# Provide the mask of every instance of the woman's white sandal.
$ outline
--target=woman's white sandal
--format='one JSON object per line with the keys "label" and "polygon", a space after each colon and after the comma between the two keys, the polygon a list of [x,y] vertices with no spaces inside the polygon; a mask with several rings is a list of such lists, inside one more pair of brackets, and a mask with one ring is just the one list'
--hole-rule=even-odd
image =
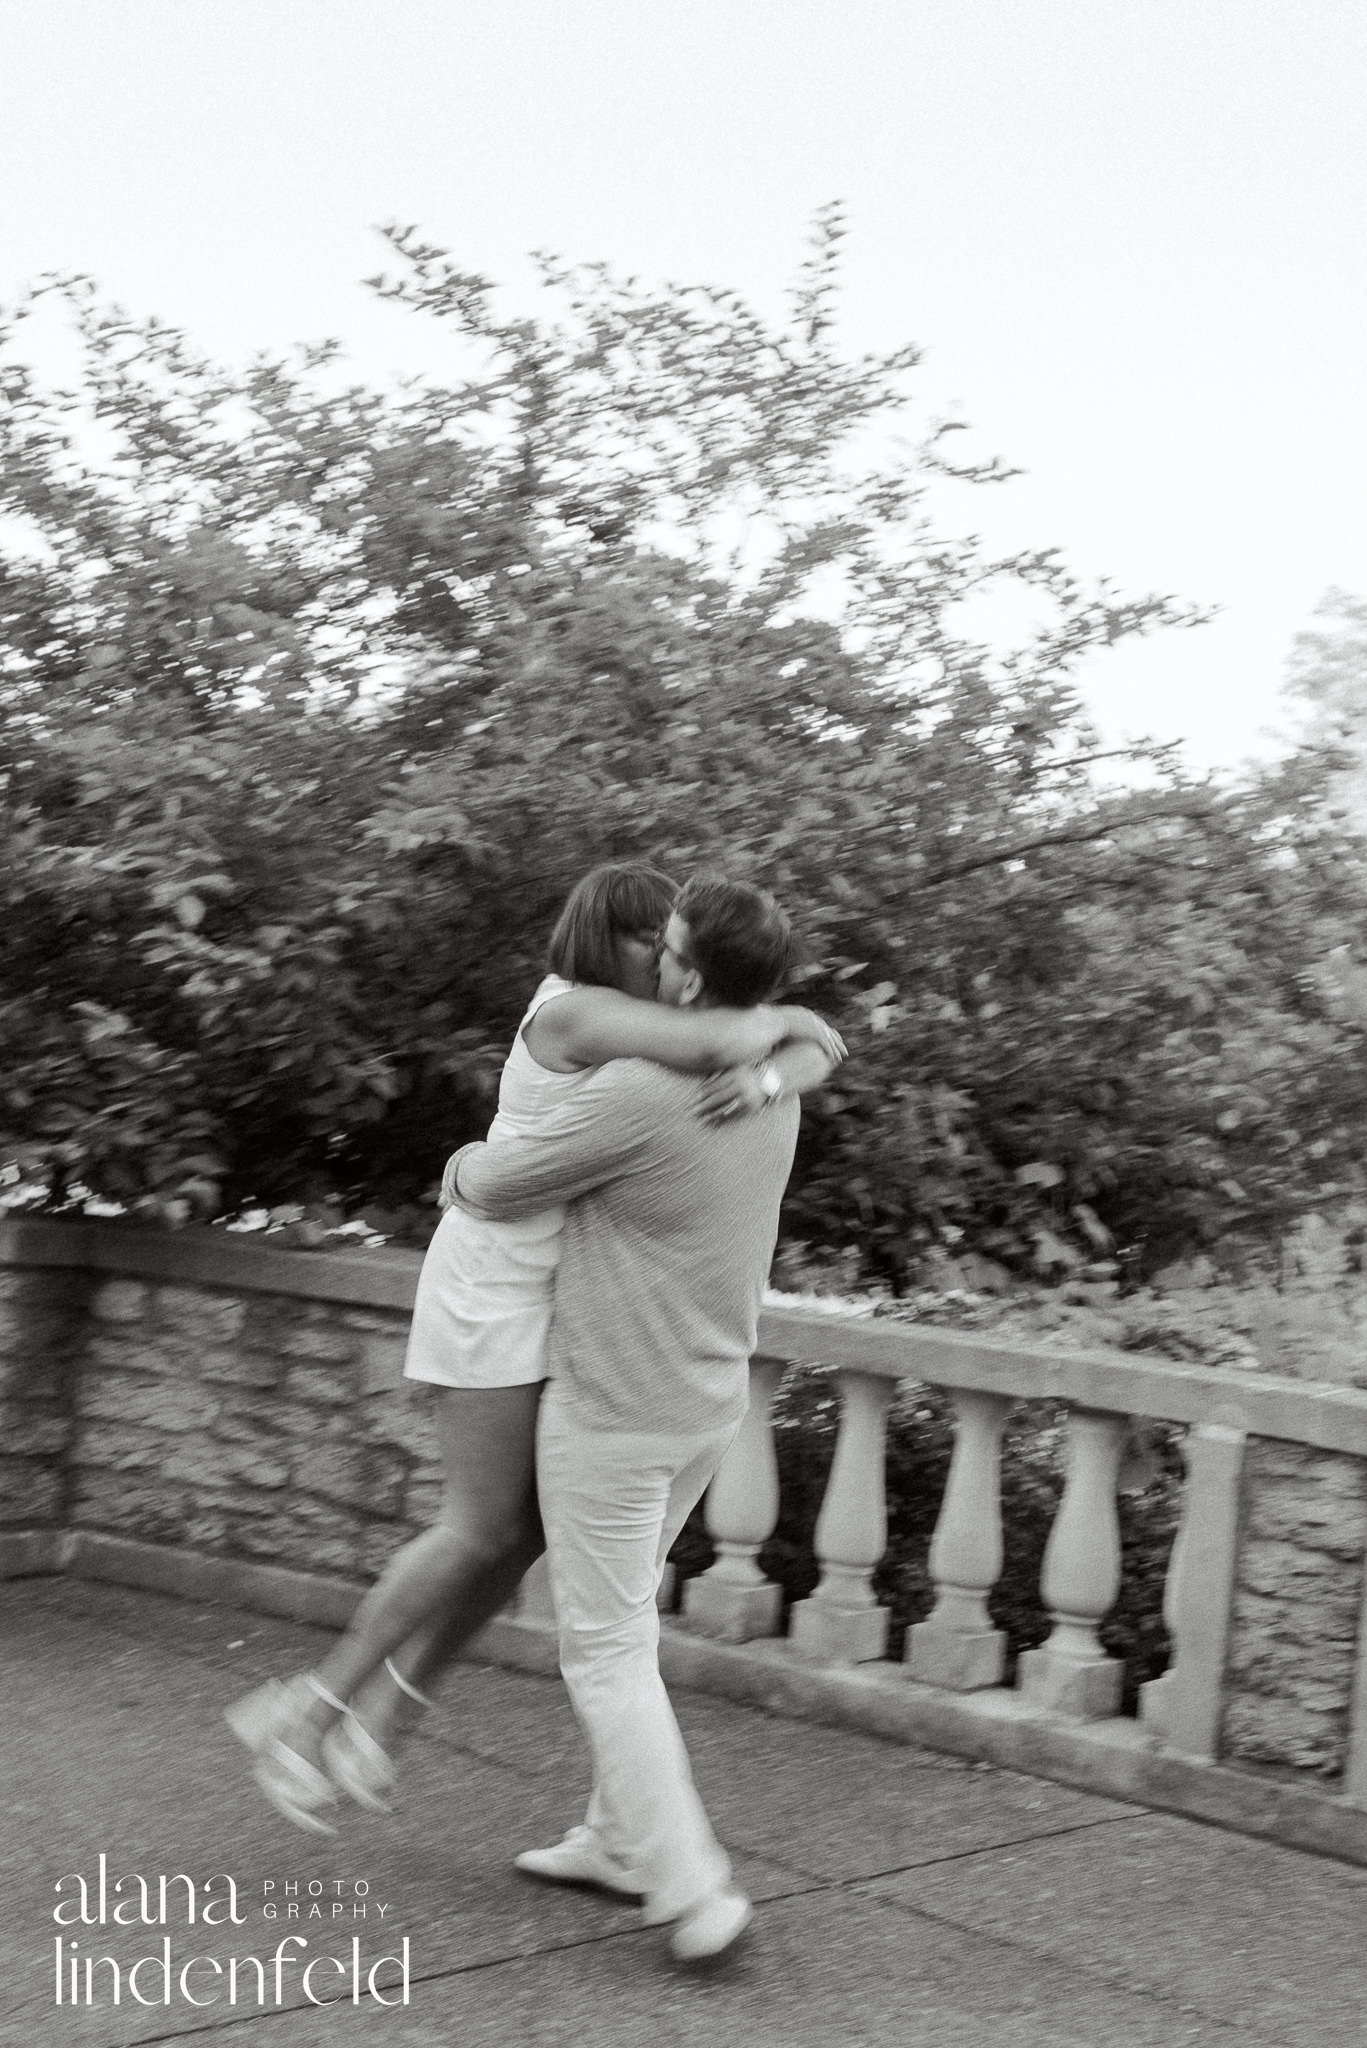
{"label": "woman's white sandal", "polygon": [[301,1716],[308,1704],[303,1694],[306,1689],[334,1704],[310,1673],[285,1683],[272,1679],[225,1710],[225,1721],[255,1757],[254,1777],[264,1794],[282,1815],[306,1831],[329,1835],[337,1831],[322,1815],[324,1809],[336,1802],[336,1788],[330,1778],[281,1739],[292,1723]]}
{"label": "woman's white sandal", "polygon": [[321,1835],[336,1835],[337,1828],[323,1817],[323,1809],[336,1804],[337,1792],[331,1778],[276,1738],[257,1759],[254,1772],[257,1784],[276,1810],[301,1829]]}
{"label": "woman's white sandal", "polygon": [[224,1719],[238,1740],[255,1755],[261,1753],[280,1728],[286,1725],[291,1710],[292,1696],[290,1688],[278,1679],[270,1679],[224,1709]]}
{"label": "woman's white sandal", "polygon": [[312,1673],[305,1678],[315,1695],[337,1711],[341,1718],[322,1738],[322,1751],[327,1772],[333,1783],[361,1806],[375,1813],[391,1812],[395,1773],[391,1759],[349,1704],[340,1701],[323,1687]]}
{"label": "woman's white sandal", "polygon": [[387,1814],[392,1811],[395,1769],[387,1753],[354,1714],[349,1712],[347,1718],[324,1735],[322,1747],[326,1769],[333,1783],[359,1805],[374,1813]]}
{"label": "woman's white sandal", "polygon": [[419,1690],[399,1672],[387,1655],[384,1660],[385,1670],[397,1688],[408,1697],[425,1708],[430,1708],[434,1703],[430,1698]]}
{"label": "woman's white sandal", "polygon": [[[390,1813],[397,1774],[391,1758],[351,1707],[332,1698],[310,1675],[309,1682],[317,1695],[339,1710],[343,1719],[323,1737],[323,1754],[328,1773],[337,1786],[363,1808],[379,1813]],[[400,1692],[427,1708],[433,1703],[398,1672],[389,1658],[384,1659],[386,1670]]]}

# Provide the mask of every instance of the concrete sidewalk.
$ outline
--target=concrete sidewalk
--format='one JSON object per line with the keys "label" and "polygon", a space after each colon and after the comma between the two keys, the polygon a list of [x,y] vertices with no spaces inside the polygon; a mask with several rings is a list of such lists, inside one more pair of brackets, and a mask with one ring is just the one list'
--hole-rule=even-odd
{"label": "concrete sidewalk", "polygon": [[[918,2048],[1160,2048],[1193,2043],[1355,2048],[1367,2042],[1367,1872],[980,1765],[676,1693],[699,1784],[760,1913],[745,1951],[707,1978],[688,1978],[667,1962],[662,1935],[610,1900],[523,1881],[509,1867],[515,1849],[555,1839],[581,1812],[587,1778],[577,1731],[558,1682],[471,1663],[454,1673],[439,1710],[406,1754],[403,1810],[386,1820],[350,1811],[336,1839],[304,1836],[263,1805],[218,1710],[261,1677],[307,1664],[327,1638],[300,1625],[71,1578],[0,1582],[0,1824],[4,1836],[0,2040],[17,2048],[100,2048],[205,2037],[205,2048],[321,2048],[336,2041],[424,2048],[511,2048],[522,2043],[634,2048],[715,2042],[769,2048],[915,2043]],[[166,1925],[54,1925],[58,1878],[81,1872],[95,1913],[100,1852],[109,1877],[144,1876],[156,1921],[158,1878],[192,1878],[199,1912],[187,1925],[184,1884],[170,1883]],[[408,1940],[409,2004],[383,2007],[369,1995],[368,1972]],[[66,1962],[94,1959],[94,2004],[55,2004],[58,1935]],[[241,1925],[203,1926],[204,1882],[220,1872],[235,1878]],[[311,1956],[314,1992],[344,2002],[310,2007],[299,1984]],[[110,2003],[108,1954],[121,1964],[123,2003]],[[282,1971],[283,2003],[275,2004],[274,1954],[291,1934]],[[151,1956],[136,1980],[149,2005],[129,1999],[127,1968]],[[384,1965],[376,1989],[396,1999],[397,1967]],[[239,1958],[238,2003],[227,2004],[228,1960]],[[360,1943],[359,2003],[353,2003],[353,1939]],[[266,2004],[259,1993],[250,1955],[264,1961]],[[162,1941],[171,1943],[168,2003]]]}

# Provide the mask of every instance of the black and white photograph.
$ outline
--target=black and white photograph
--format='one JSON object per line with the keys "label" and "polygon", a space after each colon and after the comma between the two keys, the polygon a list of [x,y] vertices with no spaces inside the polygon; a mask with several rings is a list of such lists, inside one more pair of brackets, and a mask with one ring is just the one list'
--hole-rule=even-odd
{"label": "black and white photograph", "polygon": [[1367,14],[1348,0],[0,0],[0,2048],[1353,2048],[1367,2036]]}

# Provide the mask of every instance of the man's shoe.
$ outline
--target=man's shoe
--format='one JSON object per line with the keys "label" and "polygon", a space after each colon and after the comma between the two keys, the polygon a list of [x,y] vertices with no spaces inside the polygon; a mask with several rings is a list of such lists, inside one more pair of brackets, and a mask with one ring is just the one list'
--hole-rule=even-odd
{"label": "man's shoe", "polygon": [[744,1895],[735,1890],[724,1889],[713,1894],[678,1919],[670,1939],[670,1951],[675,1960],[687,1964],[709,1963],[719,1960],[733,1950],[753,1920],[753,1906]]}
{"label": "man's shoe", "polygon": [[608,1853],[593,1830],[584,1824],[571,1829],[561,1842],[545,1849],[522,1852],[514,1858],[515,1868],[528,1875],[550,1882],[596,1888],[639,1903],[643,1894],[637,1873]]}

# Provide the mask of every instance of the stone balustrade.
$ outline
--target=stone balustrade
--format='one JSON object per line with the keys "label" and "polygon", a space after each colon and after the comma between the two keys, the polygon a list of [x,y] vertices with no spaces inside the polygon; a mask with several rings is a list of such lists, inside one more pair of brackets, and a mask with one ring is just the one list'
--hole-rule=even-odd
{"label": "stone balustrade", "polygon": [[[1266,1764],[1316,1787],[1330,1821],[1297,1821],[1301,1838],[1367,1858],[1367,1392],[1132,1353],[1064,1351],[895,1323],[772,1310],[762,1318],[749,1415],[705,1503],[716,1562],[684,1587],[682,1621],[666,1657],[762,1703],[792,1697],[801,1680],[823,1713],[837,1710],[844,1673],[873,1722],[971,1753],[1010,1756],[1081,1782],[1163,1788],[1162,1802],[1198,1809],[1210,1768]],[[268,1597],[272,1572],[323,1574],[342,1589],[367,1580],[434,1511],[438,1484],[423,1391],[398,1376],[419,1259],[414,1253],[290,1253],[244,1237],[32,1220],[0,1226],[0,1573],[60,1568],[75,1542],[108,1577],[152,1555],[212,1565],[229,1597]],[[1097,1633],[1119,1590],[1118,1464],[1132,1417],[1154,1418],[1185,1429],[1183,1505],[1163,1606],[1174,1652],[1168,1671],[1142,1689],[1138,1719],[1119,1714],[1120,1672]],[[954,1449],[927,1562],[934,1600],[894,1664],[873,1576],[887,1545],[884,1475],[888,1410],[901,1381],[943,1389],[954,1417]],[[1065,1481],[1040,1575],[1051,1632],[1003,1685],[1007,1646],[988,1609],[1003,1562],[1001,1467],[1004,1429],[1017,1404],[1033,1400],[1066,1417]],[[782,1596],[758,1562],[780,1512],[771,1402],[787,1365],[825,1367],[841,1405],[835,1454],[813,1537],[820,1581],[782,1629]],[[533,1590],[521,1618],[544,1629],[545,1599]]]}
{"label": "stone balustrade", "polygon": [[720,1548],[718,1563],[684,1588],[684,1616],[732,1641],[774,1628],[753,1577],[736,1604],[727,1592],[726,1545],[735,1539],[728,1505],[738,1504],[751,1559],[775,1525],[762,1526],[755,1505],[774,1501],[768,1419],[777,1358],[834,1367],[843,1405],[836,1454],[814,1541],[823,1574],[815,1595],[793,1607],[790,1645],[799,1655],[855,1664],[883,1657],[888,1624],[871,1587],[888,1539],[883,1505],[884,1427],[892,1384],[905,1379],[948,1389],[955,1416],[955,1446],[928,1563],[936,1598],[930,1616],[907,1630],[904,1671],[918,1683],[966,1693],[1000,1686],[1006,1649],[986,1610],[1003,1558],[1000,1474],[1003,1430],[1014,1401],[1048,1399],[1068,1405],[1066,1480],[1043,1560],[1040,1592],[1053,1624],[1047,1642],[1019,1656],[1015,1685],[1024,1703],[1084,1723],[1116,1717],[1123,1673],[1097,1634],[1120,1589],[1119,1464],[1132,1416],[1185,1424],[1183,1508],[1163,1608],[1174,1651],[1169,1671],[1141,1689],[1140,1721],[1155,1739],[1189,1757],[1307,1767],[1342,1784],[1346,1797],[1367,1802],[1367,1392],[1248,1372],[1183,1365],[1138,1353],[1059,1352],[931,1329],[772,1312],[763,1318],[750,1423],[718,1475],[707,1523]]}

